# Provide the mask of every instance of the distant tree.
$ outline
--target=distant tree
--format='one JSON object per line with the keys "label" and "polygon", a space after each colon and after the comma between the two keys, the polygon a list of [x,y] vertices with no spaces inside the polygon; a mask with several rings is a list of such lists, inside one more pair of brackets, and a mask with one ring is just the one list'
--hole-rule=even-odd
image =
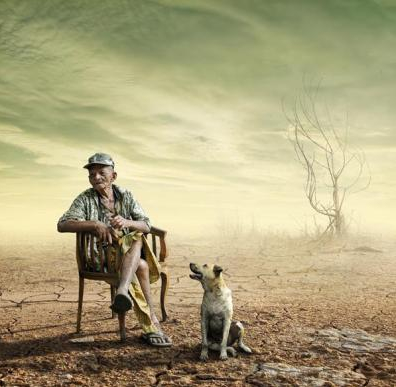
{"label": "distant tree", "polygon": [[[343,210],[344,203],[348,194],[357,192],[365,189],[369,186],[371,179],[364,152],[356,148],[352,149],[349,143],[347,122],[336,128],[326,105],[320,112],[317,103],[319,84],[315,89],[306,87],[296,99],[291,114],[285,114],[290,124],[288,135],[298,159],[306,172],[305,193],[311,207],[319,214],[327,218],[327,226],[323,233],[339,236],[344,233],[346,226]],[[365,168],[368,173],[366,183],[362,185],[362,176]]]}

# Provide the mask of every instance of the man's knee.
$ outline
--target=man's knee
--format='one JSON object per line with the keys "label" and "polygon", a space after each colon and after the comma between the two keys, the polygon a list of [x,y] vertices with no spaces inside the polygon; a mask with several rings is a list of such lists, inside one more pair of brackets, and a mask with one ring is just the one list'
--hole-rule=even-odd
{"label": "man's knee", "polygon": [[133,241],[132,244],[126,254],[127,255],[131,255],[135,257],[139,256],[140,259],[140,257],[143,245],[143,243],[141,239],[140,238]]}
{"label": "man's knee", "polygon": [[143,259],[140,259],[139,264],[137,270],[137,274],[143,274],[148,273],[149,269],[147,262]]}
{"label": "man's knee", "polygon": [[136,247],[134,246],[141,248],[143,247],[143,242],[141,238],[137,238],[139,239],[134,240],[132,244],[133,247]]}

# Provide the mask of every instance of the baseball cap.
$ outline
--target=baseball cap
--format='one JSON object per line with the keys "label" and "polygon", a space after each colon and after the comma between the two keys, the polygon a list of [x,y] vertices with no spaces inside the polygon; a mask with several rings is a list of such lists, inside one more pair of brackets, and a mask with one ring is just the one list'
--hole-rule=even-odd
{"label": "baseball cap", "polygon": [[98,165],[112,166],[114,169],[115,164],[110,155],[103,153],[96,153],[88,159],[88,163],[83,167],[88,169],[91,165],[100,164]]}

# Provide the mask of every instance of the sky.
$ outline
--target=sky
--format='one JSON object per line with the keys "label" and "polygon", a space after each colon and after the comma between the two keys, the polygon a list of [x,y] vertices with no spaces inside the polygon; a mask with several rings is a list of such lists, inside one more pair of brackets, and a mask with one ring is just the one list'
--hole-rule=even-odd
{"label": "sky", "polygon": [[94,152],[107,152],[113,156],[118,174],[118,184],[131,190],[155,225],[177,235],[196,235],[234,229],[298,232],[314,226],[313,213],[304,195],[304,173],[287,138],[289,124],[285,116],[305,87],[318,86],[318,112],[328,111],[338,131],[348,129],[350,147],[365,154],[368,167],[363,178],[371,175],[370,187],[345,199],[345,213],[351,226],[355,231],[395,232],[396,122],[396,2],[389,0],[207,1],[61,0],[0,0],[0,201],[1,205],[0,234],[8,238],[24,233],[54,236],[58,219],[79,193],[89,187],[86,171],[82,167]]}

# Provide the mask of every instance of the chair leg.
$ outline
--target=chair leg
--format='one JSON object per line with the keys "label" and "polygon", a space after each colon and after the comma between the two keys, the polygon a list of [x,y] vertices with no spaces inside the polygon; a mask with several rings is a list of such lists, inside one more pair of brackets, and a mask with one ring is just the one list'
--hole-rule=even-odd
{"label": "chair leg", "polygon": [[[115,286],[111,285],[110,287],[111,297],[111,304],[113,304],[116,290]],[[116,315],[116,314],[113,310],[112,312],[112,318],[114,319]]]}
{"label": "chair leg", "polygon": [[169,282],[168,274],[166,268],[161,271],[161,289],[160,300],[162,316],[162,320],[163,322],[167,320],[168,315],[166,309],[165,302],[166,304],[166,298],[168,290]]}
{"label": "chair leg", "polygon": [[126,330],[125,321],[126,313],[124,312],[125,313],[120,313],[118,314],[119,326],[120,338],[121,342],[124,342],[126,339]]}
{"label": "chair leg", "polygon": [[77,323],[77,328],[76,330],[78,334],[80,331],[81,324],[82,308],[83,301],[84,287],[84,278],[80,276],[79,279],[79,291],[78,304]]}

